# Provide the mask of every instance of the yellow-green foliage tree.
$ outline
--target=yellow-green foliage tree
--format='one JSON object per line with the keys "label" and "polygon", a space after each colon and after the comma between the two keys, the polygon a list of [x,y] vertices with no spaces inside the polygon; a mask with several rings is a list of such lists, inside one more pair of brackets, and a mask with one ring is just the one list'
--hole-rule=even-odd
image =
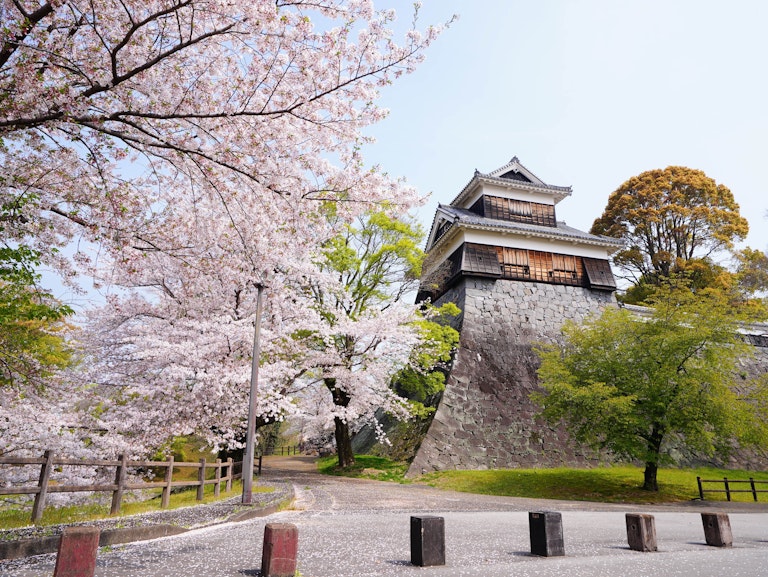
{"label": "yellow-green foliage tree", "polygon": [[563,420],[576,438],[598,449],[606,449],[618,457],[645,463],[644,489],[658,491],[657,471],[660,464],[671,459],[669,449],[685,447],[704,455],[727,454],[736,440],[743,444],[764,443],[768,438],[766,423],[768,400],[765,380],[746,383],[737,376],[736,361],[750,354],[750,348],[737,333],[739,316],[722,294],[715,291],[695,295],[688,287],[674,288],[664,284],[651,299],[653,306],[649,317],[641,318],[622,308],[609,308],[599,317],[580,325],[570,322],[563,327],[564,342],[560,345],[542,346],[538,351],[541,358],[539,377],[543,391],[533,397],[543,408],[543,415],[552,422]]}
{"label": "yellow-green foliage tree", "polygon": [[687,262],[697,259],[706,259],[721,251],[732,251],[735,242],[744,239],[748,232],[748,221],[739,214],[739,207],[729,189],[699,170],[678,166],[671,166],[666,168],[647,171],[629,179],[610,195],[603,213],[592,225],[591,233],[625,239],[626,247],[614,255],[614,262],[633,283],[647,282],[654,285],[685,268]]}

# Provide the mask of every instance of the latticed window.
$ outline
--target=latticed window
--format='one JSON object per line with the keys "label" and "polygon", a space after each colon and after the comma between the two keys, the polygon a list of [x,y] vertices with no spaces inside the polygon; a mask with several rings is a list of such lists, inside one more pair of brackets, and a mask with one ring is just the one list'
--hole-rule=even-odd
{"label": "latticed window", "polygon": [[[578,279],[578,269],[582,267],[577,267],[577,258],[570,255],[552,254],[552,262],[553,260],[551,275],[554,281],[559,282],[567,282]],[[580,265],[582,259],[578,259]]]}
{"label": "latticed window", "polygon": [[555,227],[556,225],[555,209],[554,205],[543,204],[485,195],[479,199],[469,210],[484,217],[493,219]]}
{"label": "latticed window", "polygon": [[531,273],[527,250],[497,247],[497,256],[502,267],[502,275],[506,278],[529,278]]}
{"label": "latticed window", "polygon": [[501,247],[497,247],[497,256],[501,265],[503,278],[538,281],[552,283],[585,286],[587,281],[581,257],[537,251]]}

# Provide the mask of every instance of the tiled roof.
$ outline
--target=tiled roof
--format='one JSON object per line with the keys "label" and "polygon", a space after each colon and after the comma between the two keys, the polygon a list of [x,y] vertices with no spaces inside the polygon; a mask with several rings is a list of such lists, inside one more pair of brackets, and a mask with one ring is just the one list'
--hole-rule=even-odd
{"label": "tiled roof", "polygon": [[[480,182],[493,183],[508,186],[514,186],[515,188],[544,191],[552,193],[557,203],[564,198],[571,195],[573,189],[569,186],[560,186],[550,185],[543,182],[520,163],[516,156],[509,163],[489,173],[482,173],[476,170],[472,178],[451,203],[451,205],[459,204],[463,201],[465,196],[474,189],[474,185]],[[510,171],[526,173],[537,180],[531,182],[526,176],[525,180],[508,176],[504,177],[500,174],[508,174]]]}
{"label": "tiled roof", "polygon": [[561,221],[557,222],[557,227],[552,227],[494,219],[481,216],[468,210],[451,206],[440,205],[439,209],[446,217],[453,218],[455,222],[461,226],[506,232],[513,232],[518,234],[577,241],[617,249],[624,245],[623,241],[614,238],[589,234],[567,225]]}

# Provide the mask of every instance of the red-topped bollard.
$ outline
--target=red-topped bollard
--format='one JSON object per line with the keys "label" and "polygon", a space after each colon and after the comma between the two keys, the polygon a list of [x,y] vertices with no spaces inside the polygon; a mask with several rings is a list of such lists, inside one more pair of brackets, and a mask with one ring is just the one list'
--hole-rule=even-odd
{"label": "red-topped bollard", "polygon": [[96,560],[99,542],[100,530],[95,527],[69,527],[64,529],[59,545],[54,572],[54,577],[94,577]]}
{"label": "red-topped bollard", "polygon": [[296,525],[284,523],[270,523],[265,526],[262,556],[261,577],[294,577],[297,567],[298,531]]}

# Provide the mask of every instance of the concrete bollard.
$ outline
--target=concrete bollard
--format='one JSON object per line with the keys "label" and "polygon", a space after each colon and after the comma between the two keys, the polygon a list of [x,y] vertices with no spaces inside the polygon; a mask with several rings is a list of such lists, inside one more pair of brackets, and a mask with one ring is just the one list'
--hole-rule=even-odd
{"label": "concrete bollard", "polygon": [[284,523],[269,523],[265,526],[262,556],[261,577],[294,577],[297,567],[298,531],[296,525]]}
{"label": "concrete bollard", "polygon": [[54,572],[54,577],[93,577],[95,572],[96,560],[99,542],[100,530],[95,527],[69,527],[64,529],[59,545]]}
{"label": "concrete bollard", "polygon": [[445,565],[445,542],[444,517],[425,515],[423,516],[411,516],[410,525],[411,563],[417,566],[430,566]]}
{"label": "concrete bollard", "polygon": [[630,549],[643,552],[650,552],[657,551],[657,546],[654,515],[645,514],[636,514],[626,513],[626,518],[627,536]]}
{"label": "concrete bollard", "polygon": [[726,513],[701,513],[705,536],[707,545],[719,547],[731,547],[733,540],[729,518]]}
{"label": "concrete bollard", "polygon": [[531,548],[531,554],[541,556],[565,556],[562,526],[562,518],[561,513],[549,511],[540,511],[538,512],[529,512],[529,524]]}

